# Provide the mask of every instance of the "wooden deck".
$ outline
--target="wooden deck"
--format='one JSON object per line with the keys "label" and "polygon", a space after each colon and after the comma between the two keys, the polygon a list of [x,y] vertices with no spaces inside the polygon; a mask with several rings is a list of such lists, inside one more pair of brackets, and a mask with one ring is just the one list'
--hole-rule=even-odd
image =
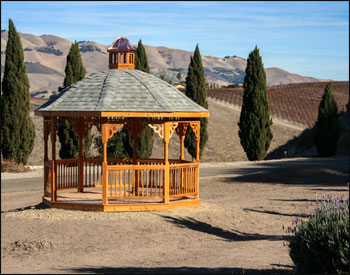
{"label": "wooden deck", "polygon": [[172,198],[168,204],[164,203],[162,198],[136,199],[108,199],[108,205],[102,205],[102,192],[101,188],[86,188],[83,193],[81,193],[74,190],[62,190],[57,192],[57,202],[51,202],[51,197],[43,196],[43,202],[50,207],[57,208],[75,210],[91,211],[114,212],[137,211],[169,210],[179,208],[185,208],[200,205],[200,199],[193,197],[186,197]]}

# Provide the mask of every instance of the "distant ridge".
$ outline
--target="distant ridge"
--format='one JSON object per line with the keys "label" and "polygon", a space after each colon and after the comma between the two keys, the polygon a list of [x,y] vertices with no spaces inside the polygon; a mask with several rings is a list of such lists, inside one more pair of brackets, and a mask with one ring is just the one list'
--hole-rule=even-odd
{"label": "distant ridge", "polygon": [[[72,42],[66,39],[53,35],[44,35],[38,36],[31,34],[20,33],[30,85],[30,92],[37,94],[37,97],[47,98],[63,83],[66,58]],[[174,82],[178,81],[175,75],[180,71],[183,75],[182,82],[186,76],[190,58],[193,52],[159,46],[155,47],[145,45],[150,67],[151,73],[157,76],[164,75],[166,80]],[[207,83],[215,83],[220,86],[235,83],[243,83],[245,73],[246,59],[238,56],[227,56],[223,58],[212,56],[202,56],[203,64],[205,71],[205,75]],[[87,71],[87,76],[93,73],[99,72],[107,69],[108,61],[107,46],[91,41],[79,41],[82,58]],[[266,68],[267,80],[268,86],[292,83],[305,82],[318,82],[323,80],[311,77],[306,77],[288,72],[279,68]],[[8,31],[4,30],[1,33],[1,78],[3,75],[3,70]],[[47,90],[46,94],[36,92]]]}

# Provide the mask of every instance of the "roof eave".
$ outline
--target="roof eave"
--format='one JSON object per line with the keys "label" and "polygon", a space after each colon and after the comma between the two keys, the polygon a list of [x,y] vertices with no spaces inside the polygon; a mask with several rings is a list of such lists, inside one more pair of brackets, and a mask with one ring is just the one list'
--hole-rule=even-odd
{"label": "roof eave", "polygon": [[34,110],[34,114],[38,116],[48,117],[52,116],[67,117],[130,117],[151,118],[155,117],[157,118],[161,117],[168,118],[202,118],[209,117],[209,112],[120,112],[98,111],[54,111]]}

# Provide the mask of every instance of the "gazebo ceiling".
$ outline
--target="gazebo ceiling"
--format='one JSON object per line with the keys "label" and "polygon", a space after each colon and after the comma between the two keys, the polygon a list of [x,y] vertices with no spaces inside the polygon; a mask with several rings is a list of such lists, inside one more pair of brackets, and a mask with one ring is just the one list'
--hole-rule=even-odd
{"label": "gazebo ceiling", "polygon": [[[123,113],[127,116],[143,116],[142,113],[146,116],[158,116],[159,113],[164,113],[164,116],[195,117],[209,117],[209,111],[193,101],[184,94],[166,82],[154,76],[138,70],[125,70],[111,69],[106,71],[94,74],[68,87],[55,97],[35,110],[36,115],[53,115],[58,111],[61,115],[65,112],[70,115],[76,113],[77,116],[86,116],[87,113],[94,114],[98,116],[111,116],[112,111],[115,115]],[[183,113],[182,115],[172,113]]]}

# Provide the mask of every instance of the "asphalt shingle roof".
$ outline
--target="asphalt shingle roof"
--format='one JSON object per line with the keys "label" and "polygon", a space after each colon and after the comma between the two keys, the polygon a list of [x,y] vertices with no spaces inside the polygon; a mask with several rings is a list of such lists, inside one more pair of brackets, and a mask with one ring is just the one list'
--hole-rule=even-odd
{"label": "asphalt shingle roof", "polygon": [[208,112],[208,110],[197,104],[180,91],[168,83],[154,76],[138,70],[125,70],[112,69],[92,75],[75,83],[64,90],[56,97],[36,109],[38,111],[77,111],[130,112]]}

